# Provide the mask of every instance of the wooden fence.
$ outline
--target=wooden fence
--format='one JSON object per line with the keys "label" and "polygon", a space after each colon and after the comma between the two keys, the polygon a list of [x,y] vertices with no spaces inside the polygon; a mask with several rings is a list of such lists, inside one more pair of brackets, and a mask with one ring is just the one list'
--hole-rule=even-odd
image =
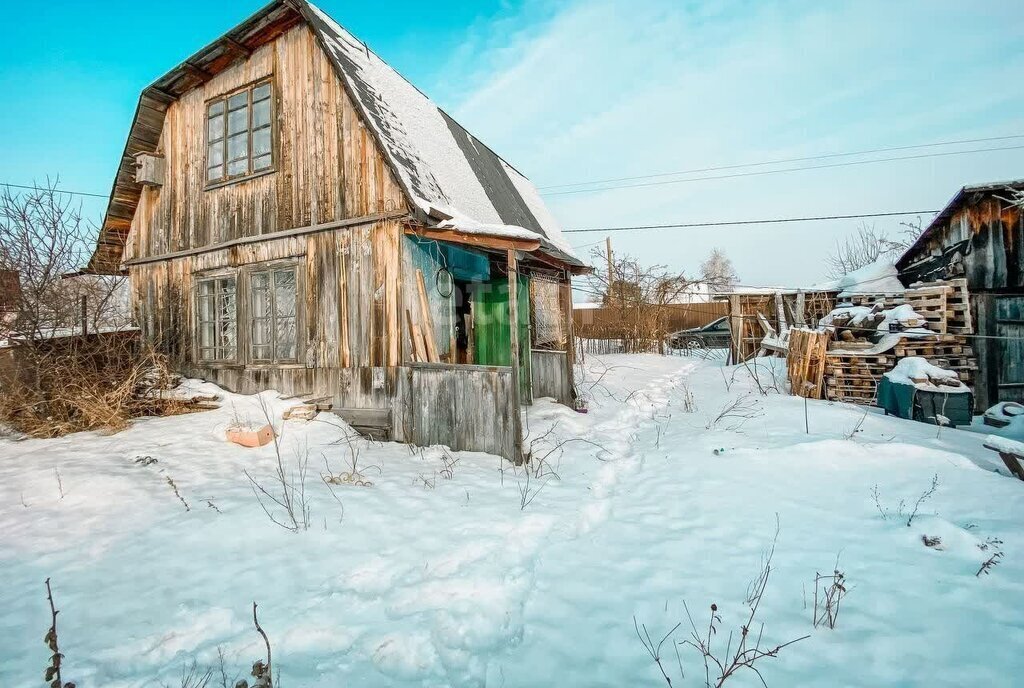
{"label": "wooden fence", "polygon": [[[644,320],[656,319],[659,327],[667,334],[679,330],[700,327],[728,314],[729,306],[727,301],[715,301],[704,303],[676,304],[645,308]],[[613,332],[634,329],[638,318],[634,308],[623,309],[612,306],[589,309],[574,309],[573,317],[577,336],[590,339],[621,338],[623,334],[612,336]]]}

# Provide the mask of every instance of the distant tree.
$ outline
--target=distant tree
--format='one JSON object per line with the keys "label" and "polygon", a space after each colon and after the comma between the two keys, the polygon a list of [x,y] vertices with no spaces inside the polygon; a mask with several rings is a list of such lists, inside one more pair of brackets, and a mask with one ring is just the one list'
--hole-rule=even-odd
{"label": "distant tree", "polygon": [[713,292],[724,292],[732,288],[738,283],[739,279],[731,261],[721,249],[715,247],[701,266],[701,278]]}
{"label": "distant tree", "polygon": [[598,294],[601,303],[607,308],[614,311],[614,325],[609,325],[604,334],[641,343],[660,346],[666,333],[669,305],[682,303],[693,283],[681,272],[673,272],[663,265],[644,265],[630,255],[614,256],[609,266],[606,253],[596,250],[591,254],[595,269],[590,276],[591,291]]}
{"label": "distant tree", "polygon": [[838,278],[885,258],[896,261],[917,239],[923,232],[922,221],[919,216],[915,221],[899,223],[902,228],[895,236],[891,236],[884,230],[878,230],[874,224],[861,223],[854,234],[841,241],[837,241],[836,247],[826,260],[828,276]]}
{"label": "distant tree", "polygon": [[592,289],[599,294],[601,304],[626,310],[646,306],[659,306],[680,302],[692,283],[682,272],[677,273],[670,271],[665,265],[644,265],[630,255],[615,256],[611,262],[609,275],[606,254],[596,249],[592,254],[595,266],[590,278]]}
{"label": "distant tree", "polygon": [[17,191],[9,187],[0,187],[0,274],[2,278],[2,300],[9,328],[29,340],[35,340],[55,330],[80,327],[82,320],[81,301],[85,299],[89,329],[124,326],[131,320],[127,304],[127,282],[124,276],[69,275],[77,273],[88,261],[96,242],[96,229],[83,219],[80,207],[57,189],[57,181],[26,190]]}

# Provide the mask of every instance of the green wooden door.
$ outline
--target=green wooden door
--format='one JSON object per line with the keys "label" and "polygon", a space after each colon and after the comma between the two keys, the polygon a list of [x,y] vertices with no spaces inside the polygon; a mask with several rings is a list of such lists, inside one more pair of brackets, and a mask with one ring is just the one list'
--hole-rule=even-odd
{"label": "green wooden door", "polygon": [[[480,285],[474,285],[473,296],[473,320],[475,357],[474,362],[481,365],[511,366],[511,350],[508,300],[509,299],[507,278],[502,277]],[[517,290],[520,358],[520,391],[522,403],[528,403],[532,398],[531,390],[530,347],[529,279],[520,274]]]}

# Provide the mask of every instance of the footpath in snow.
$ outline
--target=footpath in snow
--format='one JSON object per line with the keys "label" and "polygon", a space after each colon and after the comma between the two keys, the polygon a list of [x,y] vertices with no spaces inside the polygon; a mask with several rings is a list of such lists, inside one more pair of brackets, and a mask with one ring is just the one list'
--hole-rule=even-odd
{"label": "footpath in snow", "polygon": [[[1024,484],[996,472],[1002,464],[980,435],[897,420],[847,405],[809,402],[776,393],[784,374],[766,367],[723,368],[720,362],[681,357],[608,356],[588,358],[582,385],[591,401],[588,415],[541,400],[526,415],[533,463],[519,468],[492,456],[346,439],[353,431],[332,415],[283,423],[282,457],[289,468],[308,455],[309,529],[294,534],[273,524],[260,507],[247,476],[269,487],[277,464],[273,446],[245,450],[222,440],[230,423],[262,419],[261,401],[277,419],[288,404],[269,392],[257,398],[231,395],[217,412],[139,421],[118,435],[82,434],[54,440],[0,440],[0,679],[5,687],[39,686],[49,656],[41,640],[50,622],[43,581],[53,578],[66,679],[86,687],[180,686],[183,666],[225,666],[229,679],[245,675],[264,649],[251,624],[251,604],[258,600],[283,688],[351,686],[658,686],[666,683],[635,634],[634,617],[658,640],[682,621],[665,645],[666,666],[675,686],[704,686],[704,660],[689,646],[668,650],[690,633],[683,602],[704,625],[712,602],[721,617],[721,643],[746,620],[745,598],[779,526],[771,573],[758,613],[766,646],[810,636],[757,665],[769,686],[1012,686],[1024,669],[1024,536]],[[837,559],[850,587],[834,630],[812,625],[815,573],[832,574]],[[326,486],[320,475],[350,472],[353,455],[366,485]],[[727,686],[762,685],[749,671],[728,680]],[[935,480],[938,485],[907,527],[909,512]],[[998,551],[995,565],[976,573]]]}

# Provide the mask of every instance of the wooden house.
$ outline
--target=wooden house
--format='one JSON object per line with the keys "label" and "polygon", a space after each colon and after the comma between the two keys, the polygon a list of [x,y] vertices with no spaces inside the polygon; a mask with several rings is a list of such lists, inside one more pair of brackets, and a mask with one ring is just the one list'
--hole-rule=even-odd
{"label": "wooden house", "polygon": [[929,225],[920,237],[897,262],[900,278],[906,285],[955,278],[966,278],[974,334],[972,342],[977,357],[978,373],[974,383],[977,404],[983,409],[999,401],[1024,402],[1024,242],[1024,215],[1019,194],[1024,192],[1024,180],[964,186]]}
{"label": "wooden house", "polygon": [[539,395],[573,403],[571,275],[584,271],[533,186],[523,175],[471,134],[339,24],[305,0],[275,0],[143,90],[88,272],[128,274],[141,333],[184,372],[243,394],[273,388],[285,394],[327,399],[351,424],[398,441],[520,456],[522,439],[520,408]]}

